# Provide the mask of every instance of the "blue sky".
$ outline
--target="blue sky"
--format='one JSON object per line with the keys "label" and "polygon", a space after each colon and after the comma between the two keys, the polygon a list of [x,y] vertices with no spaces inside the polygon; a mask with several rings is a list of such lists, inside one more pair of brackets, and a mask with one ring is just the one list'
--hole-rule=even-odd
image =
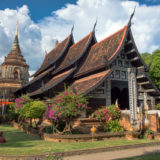
{"label": "blue sky", "polygon": [[15,34],[16,26],[16,22],[19,21],[19,41],[22,52],[27,61],[30,66],[30,72],[34,72],[41,64],[46,53],[47,52],[54,48],[56,40],[62,41],[65,37],[69,35],[73,24],[75,25],[73,34],[74,34],[75,43],[76,42],[88,34],[92,29],[96,19],[98,18],[98,22],[96,28],[96,37],[98,41],[103,39],[120,29],[125,25],[126,25],[132,12],[134,7],[136,6],[136,11],[135,15],[133,19],[132,30],[134,38],[140,53],[145,52],[150,52],[150,53],[156,49],[160,49],[160,0],[134,0],[130,1],[124,0],[0,0],[0,63],[2,63],[5,57],[9,52],[13,42]]}
{"label": "blue sky", "polygon": [[[3,10],[7,8],[14,9],[16,9],[18,7],[22,7],[24,4],[28,6],[30,10],[30,15],[32,19],[36,22],[39,20],[43,19],[44,17],[48,16],[54,11],[59,9],[63,7],[68,3],[72,4],[76,4],[76,1],[78,0],[0,0],[0,10]],[[153,5],[157,5],[160,4],[160,0],[135,0],[141,4],[145,4],[149,6]]]}
{"label": "blue sky", "polygon": [[76,0],[0,0],[0,9],[2,9],[2,10],[6,8],[15,9],[18,7],[22,7],[24,4],[28,6],[30,10],[30,12],[31,18],[35,21],[39,20],[47,16],[49,16],[52,12],[65,6],[66,3],[76,4]]}

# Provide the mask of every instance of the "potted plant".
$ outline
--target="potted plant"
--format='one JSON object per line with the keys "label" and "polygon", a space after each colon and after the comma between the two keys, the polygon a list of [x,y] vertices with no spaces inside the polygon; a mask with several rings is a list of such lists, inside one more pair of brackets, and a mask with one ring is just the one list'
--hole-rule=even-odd
{"label": "potted plant", "polygon": [[152,139],[154,138],[154,132],[152,130],[148,129],[147,131],[146,129],[146,134],[147,138],[151,140]]}

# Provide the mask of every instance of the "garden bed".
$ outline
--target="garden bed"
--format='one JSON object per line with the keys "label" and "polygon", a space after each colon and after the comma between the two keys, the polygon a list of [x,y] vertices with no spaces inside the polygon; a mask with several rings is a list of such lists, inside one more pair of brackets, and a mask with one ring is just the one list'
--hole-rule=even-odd
{"label": "garden bed", "polygon": [[66,135],[50,134],[44,133],[32,128],[28,128],[13,121],[12,123],[11,123],[14,128],[19,129],[19,130],[31,135],[38,136],[36,137],[41,137],[43,139],[47,141],[56,142],[79,142],[96,141],[110,139],[125,139],[125,138],[129,140],[135,140],[140,134],[140,132],[128,132],[111,133],[96,133],[92,135],[91,133],[89,134],[72,134]]}

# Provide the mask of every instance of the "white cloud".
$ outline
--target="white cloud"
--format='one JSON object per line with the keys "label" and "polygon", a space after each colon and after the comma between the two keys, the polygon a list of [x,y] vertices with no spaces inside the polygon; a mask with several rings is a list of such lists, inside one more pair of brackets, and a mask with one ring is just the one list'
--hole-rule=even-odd
{"label": "white cloud", "polygon": [[30,18],[29,11],[28,7],[25,5],[15,10],[8,9],[0,10],[0,57],[5,56],[9,53],[14,38],[16,23],[17,19],[19,22],[19,34],[20,46],[23,54],[27,60],[27,62],[30,66],[31,70],[36,70],[40,65],[43,59],[45,54],[45,50],[50,51],[54,46],[55,40],[57,39],[60,41],[64,39],[70,32],[72,25],[75,24],[74,35],[75,41],[79,40],[89,33],[93,29],[93,25],[98,17],[98,22],[96,28],[96,36],[98,41],[103,39],[121,28],[126,25],[133,10],[136,5],[136,12],[133,21],[132,29],[134,38],[138,48],[140,52],[151,52],[155,49],[160,48],[160,17],[160,6],[151,6],[141,5],[137,2],[133,1],[109,0],[78,0],[76,4],[68,4],[64,7],[56,11],[53,11],[50,16],[46,17],[38,22],[36,23]]}
{"label": "white cloud", "polygon": [[60,40],[64,38],[68,33],[69,35],[69,30],[74,23],[75,25],[74,36],[76,41],[82,38],[92,30],[93,25],[95,22],[96,18],[98,18],[98,23],[96,29],[96,36],[98,41],[103,39],[121,28],[126,25],[133,10],[136,5],[136,11],[133,20],[132,30],[135,41],[140,52],[152,52],[156,47],[160,49],[160,41],[159,37],[160,33],[160,6],[151,6],[141,5],[135,1],[105,0],[78,0],[76,4],[68,4],[63,8],[56,11],[52,13],[52,16],[48,17],[41,21],[39,25],[41,30],[43,34],[56,38],[58,34]]}
{"label": "white cloud", "polygon": [[7,56],[7,55],[10,51],[15,35],[16,25],[17,20],[19,24],[18,30],[19,28],[19,40],[20,46],[22,53],[27,60],[27,63],[31,66],[29,67],[37,69],[41,60],[42,62],[43,55],[41,45],[41,32],[38,25],[34,23],[31,19],[29,15],[29,10],[27,6],[25,4],[23,7],[19,8],[17,8],[17,10],[6,9],[4,10],[0,10],[0,56]]}

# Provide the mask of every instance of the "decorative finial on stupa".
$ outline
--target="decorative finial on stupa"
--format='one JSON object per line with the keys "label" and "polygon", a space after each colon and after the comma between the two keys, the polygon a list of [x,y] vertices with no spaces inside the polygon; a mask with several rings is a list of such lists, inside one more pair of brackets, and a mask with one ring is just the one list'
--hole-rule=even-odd
{"label": "decorative finial on stupa", "polygon": [[16,27],[16,36],[18,36],[18,22],[17,20]]}
{"label": "decorative finial on stupa", "polygon": [[16,26],[16,30],[15,37],[14,41],[12,45],[11,51],[17,51],[14,53],[21,53],[19,45],[18,34],[18,22],[17,20]]}

